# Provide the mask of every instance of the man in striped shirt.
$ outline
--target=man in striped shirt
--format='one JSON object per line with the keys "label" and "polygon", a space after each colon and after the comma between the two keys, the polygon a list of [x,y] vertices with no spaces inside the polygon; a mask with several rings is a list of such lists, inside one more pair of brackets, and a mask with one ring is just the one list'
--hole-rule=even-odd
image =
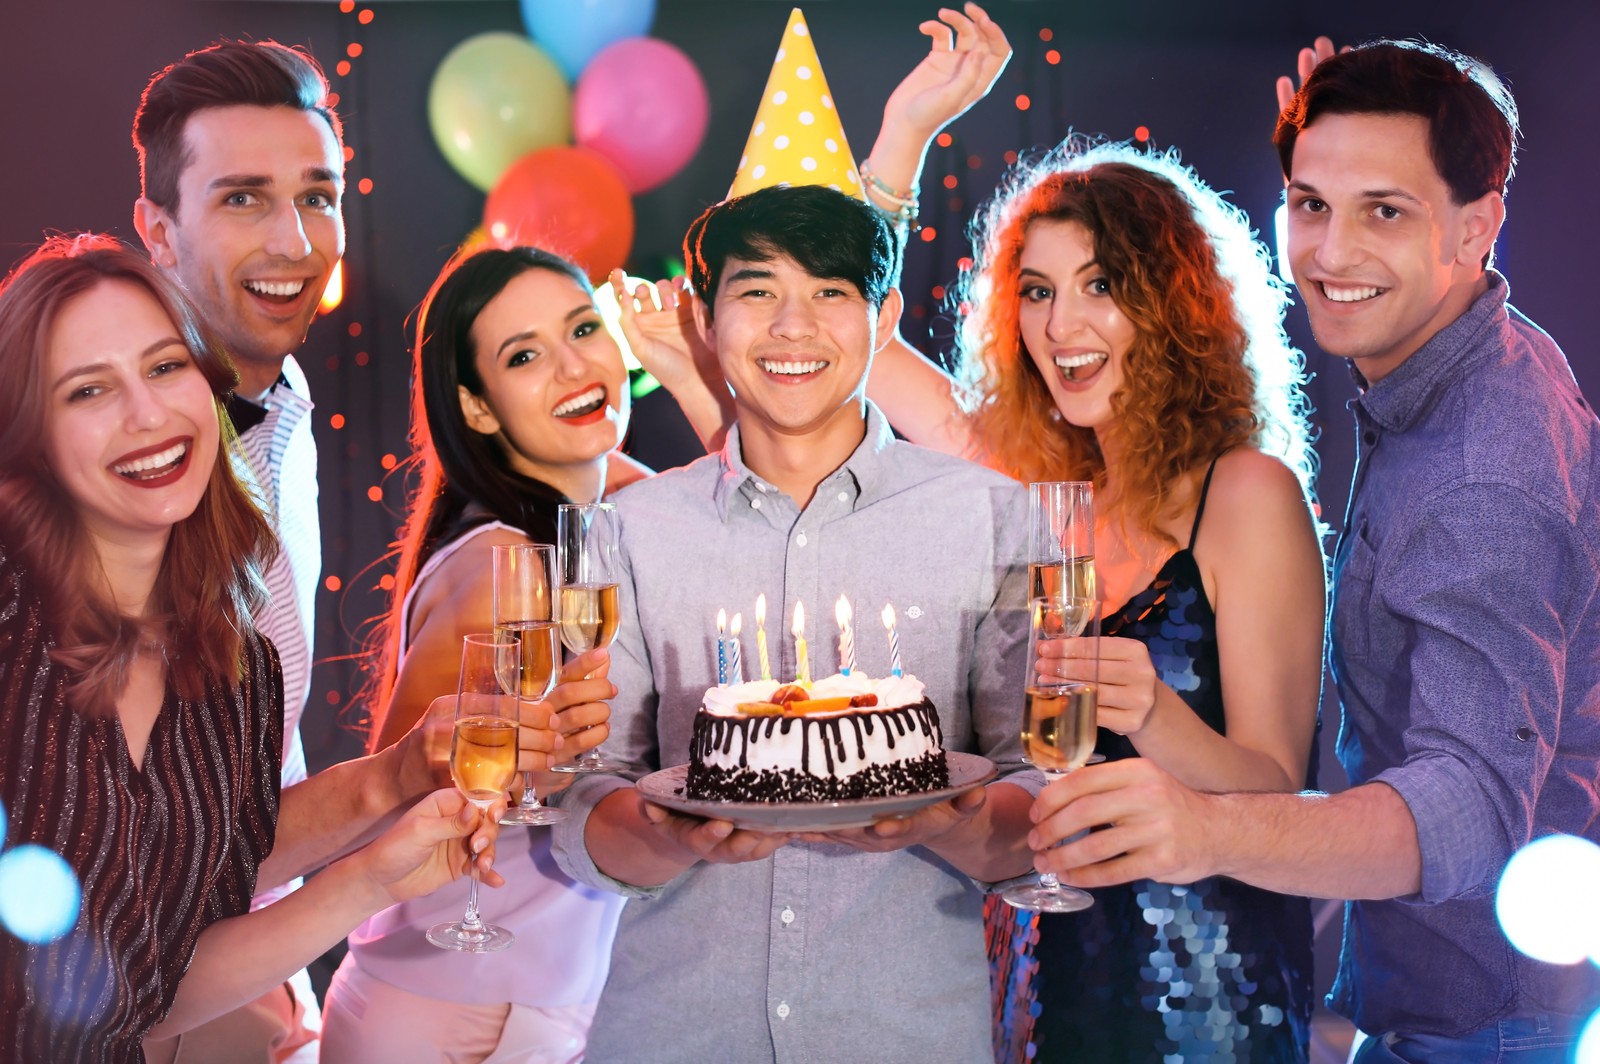
{"label": "man in striped shirt", "polygon": [[[297,725],[310,690],[315,591],[321,566],[315,450],[306,378],[290,353],[301,345],[344,244],[342,132],[322,72],[307,54],[273,43],[226,41],[189,55],[153,77],[133,123],[144,193],[136,204],[135,224],[156,263],[176,277],[226,343],[241,379],[228,410],[240,435],[236,467],[266,513],[284,548],[266,575],[271,598],[258,627],[277,647],[284,673],[284,787],[308,776]],[[284,990],[184,1037],[184,1060],[208,1058],[207,1046],[216,1045],[214,1060],[294,1060],[297,1045],[314,1061],[318,1011],[308,978],[303,972]],[[256,906],[269,903],[298,886],[298,880],[256,898]]]}

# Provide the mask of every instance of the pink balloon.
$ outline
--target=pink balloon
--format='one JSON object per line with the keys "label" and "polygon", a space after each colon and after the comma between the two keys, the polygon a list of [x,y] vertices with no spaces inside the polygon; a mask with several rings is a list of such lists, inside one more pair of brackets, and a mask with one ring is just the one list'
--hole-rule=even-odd
{"label": "pink balloon", "polygon": [[579,76],[574,96],[573,114],[575,142],[610,159],[633,194],[659,186],[682,169],[694,155],[705,136],[709,118],[709,99],[703,79],[690,58],[675,46],[655,38],[638,37],[621,40],[600,51]]}

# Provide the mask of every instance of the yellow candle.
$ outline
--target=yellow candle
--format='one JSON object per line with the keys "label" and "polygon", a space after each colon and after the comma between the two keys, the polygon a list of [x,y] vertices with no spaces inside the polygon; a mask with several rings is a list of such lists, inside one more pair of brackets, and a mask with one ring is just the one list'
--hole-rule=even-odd
{"label": "yellow candle", "polygon": [[768,681],[772,679],[766,634],[764,628],[764,622],[766,610],[766,599],[764,593],[758,596],[755,613],[760,674],[761,680]]}
{"label": "yellow candle", "polygon": [[797,666],[797,673],[796,682],[803,686],[810,686],[810,673],[807,643],[804,635],[805,619],[803,604],[797,601],[794,616],[792,632],[796,640]]}

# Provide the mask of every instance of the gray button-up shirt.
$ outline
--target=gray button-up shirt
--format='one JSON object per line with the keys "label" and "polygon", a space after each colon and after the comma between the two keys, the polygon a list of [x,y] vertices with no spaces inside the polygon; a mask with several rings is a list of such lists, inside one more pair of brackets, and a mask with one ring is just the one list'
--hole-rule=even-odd
{"label": "gray button-up shirt", "polygon": [[[623,618],[609,675],[618,688],[606,749],[631,765],[630,777],[687,762],[694,713],[716,679],[715,618],[718,608],[743,613],[745,675],[758,671],[753,615],[757,594],[768,596],[766,626],[774,675],[790,679],[796,666],[791,620],[796,601],[806,604],[812,675],[838,669],[833,603],[844,592],[855,605],[857,668],[879,677],[889,671],[889,649],[879,615],[885,602],[896,605],[904,668],[923,681],[940,714],[946,748],[981,753],[997,763],[1003,776],[1035,793],[1041,780],[1022,763],[1019,734],[1026,647],[1024,494],[1016,483],[978,466],[895,440],[879,412],[869,406],[865,439],[840,469],[824,479],[805,510],[743,466],[737,428],[722,452],[634,486],[615,497],[623,527]],[[989,986],[981,919],[982,887],[924,848],[872,855],[839,845],[793,843],[760,863],[695,866],[662,888],[644,891],[602,876],[583,849],[587,817],[599,800],[628,781],[604,775],[581,779],[558,800],[574,815],[554,830],[556,859],[577,880],[628,894],[586,1058],[592,1062],[974,1062],[991,1060]]]}
{"label": "gray button-up shirt", "polygon": [[1492,272],[1490,288],[1463,314],[1355,402],[1360,452],[1346,523],[1336,554],[1330,656],[1344,713],[1338,753],[1353,783],[1382,781],[1400,792],[1415,819],[1422,859],[1421,896],[1350,905],[1333,1004],[1365,1030],[1462,1035],[1506,1017],[1588,1010],[1600,995],[1600,972],[1588,963],[1561,969],[1516,954],[1499,929],[1493,905],[1498,876],[1513,850],[1542,835],[1563,831],[1600,841],[1600,425],[1580,394],[1563,354],[1546,334],[1508,306],[1505,280]]}

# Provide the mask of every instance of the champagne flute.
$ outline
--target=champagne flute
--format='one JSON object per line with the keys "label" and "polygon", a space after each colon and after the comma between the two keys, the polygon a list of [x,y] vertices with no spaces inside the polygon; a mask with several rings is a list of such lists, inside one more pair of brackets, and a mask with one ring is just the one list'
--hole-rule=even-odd
{"label": "champagne flute", "polygon": [[1030,598],[1065,598],[1070,597],[1093,599],[1098,598],[1095,573],[1093,487],[1090,482],[1036,482],[1029,485],[1030,554]]}
{"label": "champagne flute", "polygon": [[[517,640],[520,646],[517,666],[502,681],[504,686],[517,692],[522,701],[541,702],[555,686],[558,669],[557,633],[553,613],[555,587],[554,572],[554,549],[547,544],[497,544],[492,547],[493,583],[493,621],[497,638]],[[566,811],[543,806],[537,798],[533,771],[524,774],[524,787],[520,801],[500,818],[501,825],[550,825],[568,818]]]}
{"label": "champagne flute", "polygon": [[[619,559],[620,521],[613,504],[608,503],[562,504],[558,511],[558,563],[561,577],[559,619],[561,641],[575,655],[612,643],[620,620]],[[568,772],[616,771],[621,766],[596,747],[553,770]]]}
{"label": "champagne flute", "polygon": [[[486,633],[465,636],[450,759],[452,778],[461,792],[484,812],[505,793],[516,775],[519,700],[514,685],[508,687],[501,678],[515,674],[521,644]],[[461,921],[435,925],[426,932],[427,941],[440,948],[473,953],[495,952],[509,947],[515,938],[507,929],[482,922],[478,909],[476,861],[469,866],[469,892],[466,913]]]}
{"label": "champagne flute", "polygon": [[[1050,783],[1087,764],[1097,738],[1098,604],[1095,599],[1076,597],[1037,597],[1031,601],[1030,649],[1022,735],[1023,747]],[[1038,882],[1010,887],[1001,893],[1004,900],[1014,907],[1030,911],[1073,912],[1093,905],[1090,893],[1061,885],[1053,873],[1043,873]],[[1042,680],[1038,673],[1038,644],[1042,641],[1082,636],[1087,642],[1090,681]]]}

